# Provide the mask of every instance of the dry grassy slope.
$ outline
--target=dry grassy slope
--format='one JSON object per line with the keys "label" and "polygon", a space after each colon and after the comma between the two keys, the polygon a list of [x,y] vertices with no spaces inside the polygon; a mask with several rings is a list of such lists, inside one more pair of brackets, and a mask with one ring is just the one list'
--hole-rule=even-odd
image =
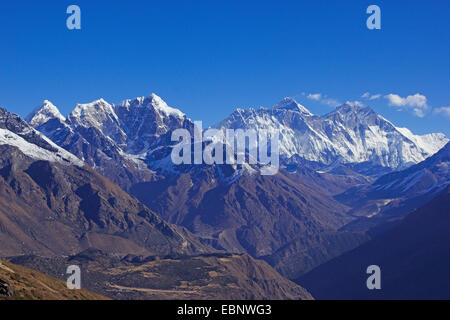
{"label": "dry grassy slope", "polygon": [[266,263],[260,260],[256,260],[247,255],[231,255],[227,257],[203,256],[177,260],[170,259],[151,262],[132,268],[128,267],[115,268],[105,271],[116,276],[117,282],[109,287],[111,296],[118,298],[124,298],[128,295],[134,298],[147,299],[222,299],[243,300],[252,299],[299,300],[312,299],[312,297],[305,289],[282,277]]}
{"label": "dry grassy slope", "polygon": [[52,258],[47,258],[32,256],[13,257],[11,261],[60,278],[67,266],[72,264],[79,265],[81,269],[83,286],[90,290],[115,299],[235,299],[312,299],[311,295],[302,287],[282,277],[264,261],[256,260],[248,255],[213,254],[190,257],[185,256],[155,257],[146,257],[128,256],[122,259],[115,256],[106,254],[98,250],[90,249],[69,258],[56,257]]}
{"label": "dry grassy slope", "polygon": [[0,265],[0,278],[13,286],[15,292],[13,296],[8,298],[0,296],[0,300],[4,299],[11,300],[88,300],[105,300],[109,298],[82,289],[80,290],[71,290],[67,289],[66,284],[62,281],[30,269],[7,262],[2,261]]}

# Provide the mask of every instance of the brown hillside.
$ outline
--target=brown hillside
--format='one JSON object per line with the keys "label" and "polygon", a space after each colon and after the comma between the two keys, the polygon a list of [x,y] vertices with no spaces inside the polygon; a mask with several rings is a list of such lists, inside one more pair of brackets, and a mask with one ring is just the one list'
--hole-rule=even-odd
{"label": "brown hillside", "polygon": [[2,261],[0,265],[0,282],[6,282],[13,287],[14,293],[11,297],[8,297],[0,294],[0,300],[105,300],[109,298],[82,289],[80,290],[70,290],[66,287],[66,283],[57,279],[27,268],[13,264],[9,262]]}

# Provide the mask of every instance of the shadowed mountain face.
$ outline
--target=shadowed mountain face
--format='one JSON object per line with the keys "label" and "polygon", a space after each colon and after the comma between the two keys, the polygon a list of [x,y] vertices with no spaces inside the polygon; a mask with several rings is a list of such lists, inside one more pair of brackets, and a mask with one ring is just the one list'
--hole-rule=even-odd
{"label": "shadowed mountain face", "polygon": [[24,256],[11,259],[16,263],[33,268],[56,277],[64,277],[67,266],[74,264],[80,266],[82,273],[82,283],[86,288],[103,294],[114,299],[263,299],[289,299],[298,300],[313,299],[305,289],[282,277],[265,262],[256,260],[247,255],[218,254],[194,256],[143,257],[129,255],[122,259],[115,256],[108,255],[100,251],[91,249],[69,258],[44,258],[33,256]]}
{"label": "shadowed mountain face", "polygon": [[[420,208],[410,214],[396,226],[359,247],[318,267],[298,280],[303,285],[318,299],[450,299],[450,278],[449,274],[450,266],[450,187],[447,187],[440,195]],[[365,271],[369,265],[378,265],[381,269],[381,290],[368,290],[365,283],[368,276]]]}
{"label": "shadowed mountain face", "polygon": [[81,126],[74,129],[59,118],[53,118],[36,127],[36,128],[46,135],[54,142],[75,155],[100,173],[108,177],[115,182],[126,188],[135,183],[142,181],[149,181],[153,179],[154,174],[146,166],[123,154],[121,150],[114,141],[105,136],[100,129],[93,127],[85,127]]}
{"label": "shadowed mountain face", "polygon": [[365,233],[337,232],[328,231],[311,235],[300,236],[291,241],[268,256],[261,257],[277,270],[280,274],[290,279],[296,279],[310,271],[316,267],[347,251],[354,249],[370,239]]}

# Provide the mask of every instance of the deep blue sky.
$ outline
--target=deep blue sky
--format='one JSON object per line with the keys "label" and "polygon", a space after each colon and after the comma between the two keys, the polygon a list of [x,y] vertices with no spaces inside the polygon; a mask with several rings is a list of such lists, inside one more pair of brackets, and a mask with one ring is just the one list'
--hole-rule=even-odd
{"label": "deep blue sky", "polygon": [[[449,118],[429,110],[423,118],[415,117],[411,111],[388,106],[388,100],[384,98],[365,102],[359,97],[367,91],[373,94],[397,94],[404,97],[418,93],[426,96],[429,108],[450,107],[449,77],[450,73],[450,1],[378,1],[268,1],[258,0],[222,1],[216,0],[144,1],[133,0],[121,1],[71,0],[39,1],[1,0],[0,8],[0,105],[23,116],[44,99],[49,99],[66,115],[78,103],[86,103],[101,97],[114,104],[124,99],[156,93],[172,106],[180,108],[191,118],[210,124],[224,117],[238,107],[271,106],[286,96],[294,96],[314,113],[321,114],[331,111],[333,107],[305,98],[310,93],[320,93],[338,101],[361,100],[398,125],[408,127],[418,133],[441,131],[450,136]],[[66,29],[66,7],[71,4],[79,5],[82,12],[82,28],[79,32]],[[380,5],[382,14],[382,29],[373,31],[366,29],[366,8],[371,4]]]}

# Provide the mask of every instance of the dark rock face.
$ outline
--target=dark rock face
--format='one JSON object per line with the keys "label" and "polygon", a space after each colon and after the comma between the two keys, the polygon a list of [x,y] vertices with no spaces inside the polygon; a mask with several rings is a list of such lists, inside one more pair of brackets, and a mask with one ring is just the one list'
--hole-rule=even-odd
{"label": "dark rock face", "polygon": [[14,294],[14,288],[7,282],[1,279],[0,280],[0,296],[9,297],[13,296]]}
{"label": "dark rock face", "polygon": [[177,128],[181,128],[192,125],[191,121],[184,116],[168,114],[163,113],[155,107],[155,97],[150,96],[143,99],[137,99],[127,100],[114,108],[115,113],[120,120],[120,127],[122,131],[126,133],[126,137],[124,149],[127,153],[138,154],[148,151],[149,148],[156,147],[156,144],[159,143],[158,138],[165,135],[172,130]]}

